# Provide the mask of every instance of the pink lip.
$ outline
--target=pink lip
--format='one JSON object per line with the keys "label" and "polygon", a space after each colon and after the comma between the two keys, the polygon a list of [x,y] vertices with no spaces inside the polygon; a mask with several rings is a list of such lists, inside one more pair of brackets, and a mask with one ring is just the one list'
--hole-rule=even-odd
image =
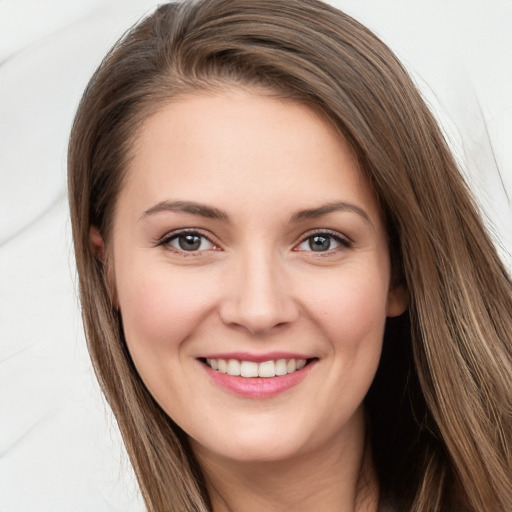
{"label": "pink lip", "polygon": [[248,361],[260,363],[272,360],[285,359],[287,360],[292,359],[309,359],[313,357],[308,355],[286,352],[270,352],[262,354],[257,354],[245,352],[232,352],[230,353],[218,353],[199,356],[199,358],[208,359],[224,359],[226,360],[233,359],[241,361]]}
{"label": "pink lip", "polygon": [[[200,363],[210,378],[215,384],[233,394],[246,398],[271,398],[297,385],[304,380],[316,364],[317,360],[313,360],[302,369],[286,375],[267,378],[234,376],[218,372],[204,363]],[[275,356],[268,359],[262,359],[257,361],[263,362],[268,360],[275,359]],[[278,357],[284,359],[291,359],[295,357]],[[240,360],[251,360],[244,357]],[[232,359],[238,359],[238,357],[228,357]],[[212,358],[225,358],[221,356]]]}

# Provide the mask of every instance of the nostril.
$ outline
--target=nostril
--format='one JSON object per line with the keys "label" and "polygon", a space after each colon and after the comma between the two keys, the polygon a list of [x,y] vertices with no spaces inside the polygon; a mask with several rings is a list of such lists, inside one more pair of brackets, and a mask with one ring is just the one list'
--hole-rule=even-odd
{"label": "nostril", "polygon": [[298,316],[298,305],[290,293],[290,284],[279,270],[279,264],[270,256],[259,251],[253,251],[239,260],[239,266],[234,266],[232,275],[227,278],[226,285],[219,311],[223,323],[235,328],[244,330],[254,335],[268,332],[274,329],[281,329],[295,320]]}
{"label": "nostril", "polygon": [[257,304],[253,297],[253,301],[234,301],[224,304],[220,311],[221,320],[227,325],[233,328],[246,331],[253,335],[266,334],[275,330],[282,330],[291,325],[298,317],[298,312],[295,305],[271,304]]}

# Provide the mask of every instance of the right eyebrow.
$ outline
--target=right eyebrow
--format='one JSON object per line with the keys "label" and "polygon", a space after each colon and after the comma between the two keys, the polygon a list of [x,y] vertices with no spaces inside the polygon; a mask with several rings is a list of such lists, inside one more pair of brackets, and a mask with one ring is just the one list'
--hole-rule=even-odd
{"label": "right eyebrow", "polygon": [[343,201],[335,201],[337,202],[328,203],[315,208],[298,211],[290,218],[291,222],[295,222],[322,217],[331,213],[339,211],[347,211],[355,213],[358,215],[371,225],[373,225],[368,214],[360,207],[355,204]]}
{"label": "right eyebrow", "polygon": [[140,218],[142,220],[157,213],[169,211],[176,211],[183,212],[207,218],[220,220],[229,223],[230,221],[227,213],[219,209],[210,206],[195,202],[187,201],[161,201],[143,212]]}

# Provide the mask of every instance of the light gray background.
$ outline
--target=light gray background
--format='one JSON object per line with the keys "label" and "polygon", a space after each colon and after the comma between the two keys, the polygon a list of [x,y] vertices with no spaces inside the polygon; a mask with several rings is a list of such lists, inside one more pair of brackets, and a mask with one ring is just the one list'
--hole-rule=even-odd
{"label": "light gray background", "polygon": [[[157,4],[151,0],[0,0],[0,512],[65,512],[140,511],[144,509],[111,413],[101,398],[88,361],[77,305],[76,283],[65,188],[66,145],[73,115],[86,82],[110,46],[128,27]],[[512,267],[512,115],[512,1],[506,0],[339,0],[333,2],[375,30],[397,53],[413,75],[436,114],[487,217],[508,267]]]}

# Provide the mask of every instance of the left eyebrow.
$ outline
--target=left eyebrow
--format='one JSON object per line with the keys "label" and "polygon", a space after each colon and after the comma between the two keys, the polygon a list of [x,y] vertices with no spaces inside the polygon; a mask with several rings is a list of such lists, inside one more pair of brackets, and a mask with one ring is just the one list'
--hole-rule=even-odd
{"label": "left eyebrow", "polygon": [[144,212],[140,218],[140,220],[157,213],[169,211],[178,211],[187,213],[198,216],[220,220],[229,223],[229,216],[223,211],[213,207],[199,203],[190,201],[161,201]]}
{"label": "left eyebrow", "polygon": [[355,204],[342,201],[325,204],[315,208],[301,210],[293,214],[290,220],[291,223],[295,223],[306,220],[314,219],[339,211],[346,211],[355,213],[361,217],[372,226],[373,225],[367,213],[361,208]]}

